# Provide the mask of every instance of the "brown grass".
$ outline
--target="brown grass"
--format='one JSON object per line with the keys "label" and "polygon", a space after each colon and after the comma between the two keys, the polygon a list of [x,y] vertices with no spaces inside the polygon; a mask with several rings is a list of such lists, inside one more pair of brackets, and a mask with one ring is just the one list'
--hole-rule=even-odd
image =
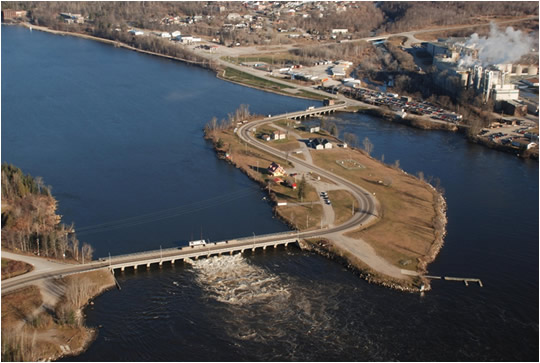
{"label": "brown grass", "polygon": [[328,196],[335,214],[335,219],[334,224],[339,225],[349,220],[352,216],[353,201],[355,201],[355,209],[358,210],[358,204],[352,194],[344,190],[335,190],[331,191],[328,191]]}
{"label": "brown grass", "polygon": [[[434,219],[436,214],[434,206],[434,191],[425,183],[416,178],[382,164],[358,151],[343,149],[333,149],[320,153],[312,152],[313,159],[316,164],[341,176],[365,188],[375,195],[381,205],[382,220],[364,230],[358,230],[348,233],[348,237],[361,238],[373,246],[379,255],[395,265],[409,269],[416,269],[417,258],[427,255],[435,240]],[[354,170],[347,170],[336,165],[335,160],[348,158],[353,159],[364,165],[366,169]]]}
{"label": "brown grass", "polygon": [[22,261],[18,261],[5,258],[1,258],[1,278],[2,280],[10,278],[27,273],[33,270],[33,266]]}
{"label": "brown grass", "polygon": [[312,230],[320,228],[320,223],[322,216],[322,206],[319,204],[312,204],[314,205],[278,206],[277,210],[281,217],[285,219],[289,224],[295,226],[295,228],[302,231],[307,230]]}
{"label": "brown grass", "polygon": [[1,313],[2,329],[9,328],[13,328],[15,324],[31,315],[42,303],[42,297],[39,288],[35,286],[30,286],[6,295],[2,296]]}

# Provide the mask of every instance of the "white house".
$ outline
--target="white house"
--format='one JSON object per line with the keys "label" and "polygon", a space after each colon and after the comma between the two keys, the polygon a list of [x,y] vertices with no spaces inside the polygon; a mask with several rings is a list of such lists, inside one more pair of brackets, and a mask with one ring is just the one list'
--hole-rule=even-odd
{"label": "white house", "polygon": [[180,36],[181,34],[181,32],[179,31],[175,31],[171,33],[171,36],[174,38],[176,38]]}
{"label": "white house", "polygon": [[332,34],[344,34],[348,33],[348,29],[332,29]]}

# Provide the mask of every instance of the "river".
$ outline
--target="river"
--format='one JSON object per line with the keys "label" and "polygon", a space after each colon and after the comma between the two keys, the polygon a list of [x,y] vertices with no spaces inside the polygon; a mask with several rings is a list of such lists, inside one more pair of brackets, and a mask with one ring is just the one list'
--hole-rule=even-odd
{"label": "river", "polygon": [[[117,275],[122,288],[101,294],[86,311],[88,325],[99,327],[99,336],[85,353],[65,360],[100,361],[329,360],[538,360],[538,163],[467,143],[459,134],[416,130],[361,114],[338,114],[332,118],[342,132],[354,132],[360,140],[367,136],[374,145],[374,156],[390,163],[399,158],[401,167],[412,174],[420,171],[440,179],[448,202],[448,235],[438,258],[429,268],[431,274],[482,278],[484,288],[445,281],[433,281],[433,290],[422,297],[369,284],[335,262],[293,247],[237,256],[226,256]],[[203,125],[213,116],[223,118],[243,103],[259,115],[295,111],[319,103],[275,95],[220,81],[210,71],[77,38],[57,36],[17,27],[2,27],[2,161],[12,163],[52,184],[64,222],[74,222],[80,239],[94,245],[96,257],[179,245],[201,236],[214,240],[287,230],[284,225],[272,217],[271,207],[263,200],[264,193],[235,168],[219,160],[202,136]]]}

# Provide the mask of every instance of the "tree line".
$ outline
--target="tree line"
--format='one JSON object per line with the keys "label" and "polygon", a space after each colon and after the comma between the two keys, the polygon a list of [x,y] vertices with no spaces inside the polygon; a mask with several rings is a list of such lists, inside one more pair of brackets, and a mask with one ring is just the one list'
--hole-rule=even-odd
{"label": "tree line", "polygon": [[1,247],[28,253],[34,253],[41,256],[72,259],[82,262],[92,260],[93,249],[89,244],[80,242],[75,235],[73,225],[67,226],[59,222],[61,217],[56,214],[57,202],[50,193],[51,188],[44,185],[43,179],[39,177],[34,178],[29,174],[25,174],[18,168],[4,162],[1,167],[1,181],[2,211],[1,216],[2,234]]}

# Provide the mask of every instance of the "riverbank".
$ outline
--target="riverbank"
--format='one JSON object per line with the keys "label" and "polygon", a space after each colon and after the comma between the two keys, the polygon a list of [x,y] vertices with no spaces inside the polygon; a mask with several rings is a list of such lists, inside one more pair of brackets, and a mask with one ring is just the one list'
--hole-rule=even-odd
{"label": "riverbank", "polygon": [[86,350],[97,335],[97,330],[84,326],[84,317],[83,310],[88,304],[92,304],[91,300],[105,291],[115,286],[112,274],[108,270],[104,269],[65,277],[37,285],[32,285],[2,296],[2,361],[52,361],[68,355],[77,355]]}
{"label": "riverbank", "polygon": [[[218,66],[210,60],[206,62],[199,62],[177,57],[170,56],[137,48],[124,43],[120,41],[112,40],[80,33],[54,30],[46,27],[38,26],[23,22],[9,25],[21,25],[29,29],[46,32],[57,35],[68,36],[72,36],[95,41],[145,54],[164,58],[175,61],[182,62],[212,70],[216,73],[216,77],[222,80],[248,87],[264,91],[297,98],[319,100],[332,97],[326,97],[305,91],[295,92],[296,88],[292,85],[288,87],[267,80],[261,79],[266,85],[257,84],[258,82],[250,82],[244,78],[249,76],[246,72],[244,77],[238,77],[234,78],[226,76],[226,72],[228,68]],[[288,88],[291,92],[283,91]],[[237,71],[239,74],[244,72]],[[250,78],[259,78],[253,76]]]}

